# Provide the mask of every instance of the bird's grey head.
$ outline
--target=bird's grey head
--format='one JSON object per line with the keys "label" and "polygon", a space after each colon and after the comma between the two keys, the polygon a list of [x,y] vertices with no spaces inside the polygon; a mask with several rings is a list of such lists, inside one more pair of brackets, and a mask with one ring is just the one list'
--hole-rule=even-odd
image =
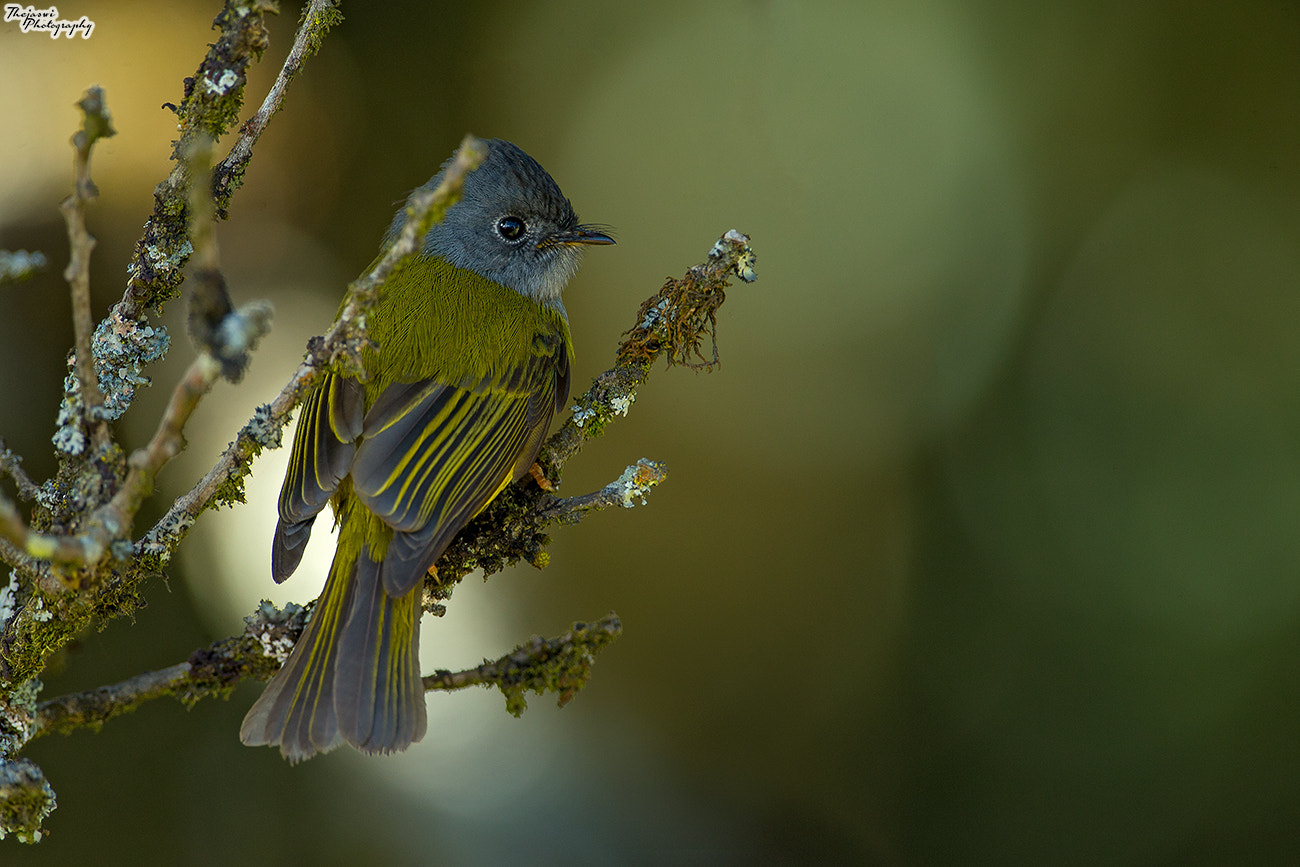
{"label": "bird's grey head", "polygon": [[[551,176],[537,162],[512,143],[492,138],[487,140],[488,154],[479,167],[466,176],[462,198],[426,236],[424,253],[442,257],[454,265],[472,271],[540,302],[558,305],[561,291],[579,266],[584,245],[614,243],[613,239],[595,227],[579,225],[576,213]],[[404,209],[398,212],[389,235],[395,236],[404,221]],[[446,165],[423,188],[436,188],[445,173]]]}

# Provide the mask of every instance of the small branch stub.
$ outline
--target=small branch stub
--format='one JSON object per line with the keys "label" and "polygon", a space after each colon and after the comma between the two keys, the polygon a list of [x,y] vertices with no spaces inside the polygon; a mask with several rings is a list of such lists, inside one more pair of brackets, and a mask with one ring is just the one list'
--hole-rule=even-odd
{"label": "small branch stub", "polygon": [[617,615],[612,612],[595,623],[577,622],[569,632],[550,640],[535,637],[494,662],[487,662],[475,669],[455,673],[439,670],[423,679],[426,691],[459,689],[476,685],[499,687],[505,698],[508,712],[517,717],[527,708],[525,693],[530,690],[539,695],[549,692],[558,693],[557,705],[564,707],[587,682],[597,653],[622,634],[622,625]]}
{"label": "small branch stub", "polygon": [[539,511],[539,519],[545,523],[575,524],[591,511],[612,507],[630,508],[647,503],[646,496],[651,488],[667,479],[668,468],[664,463],[642,458],[635,464],[628,467],[618,478],[600,490],[589,494],[556,500]]}
{"label": "small branch stub", "polygon": [[[730,277],[735,276],[746,282],[756,281],[756,258],[747,235],[733,229],[725,233],[712,248],[705,263],[691,268],[681,280],[669,279],[659,293],[646,301],[638,312],[638,323],[628,332],[619,352],[619,364],[647,366],[662,353],[670,365],[681,364],[697,370],[711,370],[720,363],[717,342],[716,312],[725,300],[725,291]],[[711,343],[711,358],[706,358],[701,349],[702,340],[707,336]]]}

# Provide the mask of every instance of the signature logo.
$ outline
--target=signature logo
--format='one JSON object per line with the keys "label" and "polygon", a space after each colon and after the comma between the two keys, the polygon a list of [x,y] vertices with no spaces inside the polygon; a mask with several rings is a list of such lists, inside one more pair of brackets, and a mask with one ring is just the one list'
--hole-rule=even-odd
{"label": "signature logo", "polygon": [[52,6],[45,9],[38,9],[30,5],[24,7],[17,4],[4,4],[4,22],[18,22],[21,33],[36,32],[48,33],[53,40],[65,35],[69,39],[78,34],[84,39],[90,38],[96,24],[83,15],[76,21],[67,20],[60,18],[57,7]]}

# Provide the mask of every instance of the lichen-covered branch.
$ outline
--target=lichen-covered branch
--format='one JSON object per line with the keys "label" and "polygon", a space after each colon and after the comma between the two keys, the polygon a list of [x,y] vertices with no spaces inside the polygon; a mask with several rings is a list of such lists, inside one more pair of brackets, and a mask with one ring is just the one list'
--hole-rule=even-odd
{"label": "lichen-covered branch", "polygon": [[[76,340],[55,442],[60,455],[58,477],[39,485],[22,471],[19,459],[0,444],[0,473],[12,479],[31,514],[28,519],[0,492],[0,557],[15,568],[0,588],[0,831],[34,842],[55,798],[39,768],[16,755],[35,735],[95,726],[165,694],[187,703],[227,694],[242,679],[268,679],[278,668],[300,635],[312,606],[260,607],[244,632],[196,652],[185,662],[98,689],[36,703],[46,659],[89,624],[134,611],[145,579],[162,571],[197,516],[206,509],[243,500],[243,480],[261,449],[278,446],[292,411],[326,369],[362,376],[360,354],[368,344],[366,323],[388,277],[419,248],[430,226],[458,199],[465,175],[484,159],[484,143],[467,136],[439,187],[413,196],[399,236],[349,289],[339,317],[325,334],[309,342],[306,357],[274,401],[258,409],[214,467],[135,543],[131,526],[160,469],[181,449],[184,424],[218,377],[237,379],[253,346],[269,326],[270,306],[262,301],[235,307],[220,270],[212,225],[225,215],[259,137],[280,106],[290,83],[338,15],[332,0],[310,0],[280,75],[227,154],[208,174],[212,143],[233,126],[241,110],[247,69],[267,47],[265,15],[276,10],[267,0],[228,0],[214,23],[220,32],[175,110],[180,132],[173,154],[177,165],[155,191],[155,207],[129,266],[129,283],[119,304],[93,329],[85,265],[94,242],[85,230],[84,204],[93,189],[88,173],[91,144],[110,130],[101,92],[88,91],[78,145],[76,190],[66,210],[74,252],[70,269]],[[753,279],[753,254],[746,237],[734,231],[723,236],[705,261],[646,301],[611,367],[575,403],[573,415],[544,447],[537,478],[558,483],[565,463],[618,416],[627,414],[656,359],[707,370],[718,363],[716,313],[730,278]],[[601,490],[561,499],[528,477],[508,488],[452,542],[425,587],[425,609],[438,611],[458,581],[476,567],[488,574],[522,558],[539,567],[547,563],[548,526],[573,523],[596,509],[633,506],[666,477],[664,465],[643,458]],[[497,660],[464,672],[436,671],[424,679],[427,690],[489,685],[502,689],[511,713],[522,711],[527,690],[556,692],[562,705],[587,681],[595,654],[622,631],[613,614],[552,639],[535,638]],[[177,294],[183,266],[193,257],[189,326],[198,355],[174,388],[152,439],[129,456],[112,438],[109,424],[131,405],[144,368],[166,354],[170,337],[145,319]]]}
{"label": "lichen-covered branch", "polygon": [[[637,320],[618,349],[616,366],[597,377],[590,389],[576,401],[571,418],[545,444],[539,461],[549,476],[580,450],[584,442],[601,434],[605,426],[617,416],[626,415],[635,398],[637,388],[645,382],[654,363],[663,356],[669,365],[684,364],[705,372],[720,364],[716,335],[716,312],[725,300],[725,291],[733,276],[750,283],[756,279],[756,257],[747,235],[732,229],[719,238],[702,264],[691,267],[681,279],[669,278],[659,292],[644,302],[637,314]],[[699,350],[705,337],[711,340],[712,358],[707,360]],[[692,364],[691,357],[699,357],[699,364]]]}
{"label": "lichen-covered branch", "polygon": [[11,834],[22,842],[34,843],[42,839],[41,824],[56,806],[55,794],[38,766],[29,760],[11,758],[28,740],[32,734],[39,681],[31,680],[0,691],[0,840]]}
{"label": "lichen-covered branch", "polygon": [[[163,558],[147,556],[131,542],[131,523],[144,498],[152,491],[158,470],[180,449],[184,422],[218,375],[235,373],[269,322],[269,306],[259,303],[221,311],[197,358],[176,387],[151,441],[130,456],[114,441],[107,423],[126,412],[144,378],[142,370],[166,354],[170,340],[164,329],[151,327],[144,315],[175,295],[193,247],[189,233],[194,207],[185,199],[196,171],[181,157],[194,152],[193,141],[216,139],[238,119],[248,65],[258,59],[268,43],[264,17],[276,7],[265,0],[227,0],[214,25],[221,31],[194,77],[187,80],[178,118],[177,166],[155,190],[155,206],[130,267],[126,293],[97,327],[92,327],[86,265],[93,241],[85,230],[84,203],[93,192],[88,161],[91,145],[110,130],[101,92],[92,89],[81,102],[85,122],[77,137],[76,190],[65,208],[73,250],[67,276],[72,288],[76,340],[54,442],[59,455],[58,476],[39,486],[22,472],[18,458],[0,445],[0,471],[14,479],[20,498],[32,505],[28,521],[0,491],[0,557],[14,568],[0,590],[0,839],[8,833],[32,842],[40,837],[40,822],[54,805],[54,795],[35,764],[13,758],[26,739],[32,716],[21,697],[36,694],[46,659],[92,622],[131,613],[139,604],[139,585],[159,571]],[[201,181],[200,202],[219,186],[220,199],[208,209],[223,216],[255,142],[283,98],[285,88],[330,22],[332,3],[316,0],[304,17],[295,46],[274,90],[222,166],[222,182]],[[4,256],[5,281],[17,279],[44,265],[43,256]]]}
{"label": "lichen-covered branch", "polygon": [[[83,531],[73,535],[39,533],[28,529],[10,503],[0,496],[0,534],[32,557],[62,565],[93,568],[120,539],[128,547],[114,552],[118,559],[127,559],[131,553],[128,537],[134,517],[143,501],[152,491],[157,473],[183,446],[183,428],[190,415],[221,374],[221,364],[204,352],[190,366],[175,388],[154,436],[146,446],[132,454],[128,462],[130,472],[109,502],[95,510],[85,522]],[[229,316],[237,321],[229,329],[232,336],[243,345],[254,346],[269,327],[270,307],[263,302],[252,302]]]}
{"label": "lichen-covered branch", "polygon": [[[103,688],[41,703],[33,735],[99,724],[150,699],[168,694],[192,702],[206,695],[226,694],[241,678],[269,679],[288,655],[301,632],[312,606],[289,605],[282,611],[265,602],[247,621],[245,632],[197,653],[186,663]],[[593,509],[633,506],[667,475],[663,464],[643,458],[598,492],[567,498],[557,498],[526,478],[507,489],[455,539],[438,565],[437,576],[426,583],[425,608],[439,613],[454,584],[476,567],[489,574],[521,559],[544,567],[549,540],[541,531],[552,524],[574,524]],[[522,712],[526,690],[558,692],[563,705],[586,680],[595,653],[621,633],[619,621],[613,614],[592,624],[576,624],[571,632],[550,640],[536,638],[497,660],[463,672],[436,671],[425,678],[426,690],[446,690],[478,685],[499,686],[512,713]],[[664,323],[681,322],[694,315],[694,330],[665,328],[657,337],[652,322],[630,339],[660,344],[642,358],[646,366],[678,345],[673,339],[697,340],[699,331],[716,321],[704,311],[717,309],[723,287],[738,262],[747,263],[746,279],[753,279],[752,252],[745,237],[731,232],[735,246],[689,271],[683,282],[693,290],[683,293],[675,280],[646,302],[660,311]],[[200,484],[182,499],[141,544],[169,551],[193,519],[221,488],[220,475],[244,467],[236,443]],[[574,410],[608,418],[627,413],[633,394],[612,389],[627,364],[603,373]],[[282,406],[259,414],[239,436],[252,438],[250,427],[265,431],[276,420],[280,426],[293,405],[299,376],[308,377],[312,354],[277,399]],[[338,324],[312,349],[323,364],[338,356],[336,342],[354,339]],[[352,287],[356,295],[378,287],[375,273],[393,266],[402,253],[391,251]],[[706,306],[699,302],[700,292],[719,300]],[[419,221],[428,217],[421,203],[412,217]],[[621,359],[628,345],[626,340],[618,352]],[[645,322],[644,305],[638,321]]]}
{"label": "lichen-covered branch", "polygon": [[248,625],[245,634],[222,640],[194,652],[187,661],[157,671],[147,672],[118,683],[41,702],[34,707],[29,738],[53,733],[67,734],[81,728],[96,730],[106,722],[154,699],[172,696],[189,707],[206,697],[226,697],[243,678],[268,679],[278,667],[264,642],[267,634],[277,629],[296,637],[306,623],[302,608],[290,605],[282,613],[266,602],[258,613],[247,618]]}
{"label": "lichen-covered branch", "polygon": [[496,686],[505,697],[507,710],[518,718],[526,708],[526,692],[530,690],[539,695],[549,692],[558,694],[557,705],[565,706],[587,682],[597,653],[622,634],[622,626],[617,614],[612,613],[593,623],[577,622],[566,634],[550,639],[535,637],[499,659],[466,671],[454,672],[440,669],[422,679],[426,691],[440,690],[449,691],[474,686]]}
{"label": "lichen-covered branch", "polygon": [[[160,670],[145,673],[115,684],[39,702],[26,712],[28,722],[23,741],[53,733],[67,734],[81,728],[97,729],[104,723],[156,698],[171,696],[190,706],[205,697],[225,696],[244,678],[268,679],[277,670],[305,626],[307,609],[291,604],[281,611],[265,601],[256,613],[246,618],[246,632],[195,652],[187,661]],[[621,624],[614,613],[592,623],[577,623],[567,632],[550,640],[536,637],[495,661],[461,672],[439,670],[424,678],[425,690],[451,691],[476,686],[498,686],[506,697],[508,709],[517,716],[526,708],[525,691],[557,693],[560,705],[566,704],[587,681],[596,654],[621,634]]]}
{"label": "lichen-covered branch", "polygon": [[43,821],[56,808],[56,797],[39,766],[27,759],[0,760],[0,840],[11,834],[22,843],[38,843],[44,834],[41,828]]}
{"label": "lichen-covered branch", "polygon": [[258,111],[241,126],[239,135],[226,157],[213,171],[212,191],[218,214],[225,218],[225,209],[233,190],[242,184],[243,175],[252,155],[253,147],[280,107],[287,93],[289,85],[300,70],[305,60],[315,54],[328,31],[342,19],[335,0],[311,0],[304,9],[289,53]]}
{"label": "lichen-covered branch", "polygon": [[[221,375],[237,382],[250,352],[270,328],[271,308],[268,302],[252,302],[232,312],[220,268],[212,222],[213,208],[208,200],[205,165],[210,155],[210,143],[200,139],[187,161],[187,176],[197,180],[191,198],[193,246],[199,251],[195,294],[204,326],[199,354],[176,385],[153,437],[145,447],[133,453],[127,462],[129,471],[108,502],[93,510],[76,534],[39,533],[28,530],[8,502],[0,498],[0,533],[31,557],[61,565],[93,568],[113,547],[116,559],[127,560],[132,552],[129,537],[135,514],[153,489],[157,472],[183,448],[183,427],[196,406]],[[92,110],[86,106],[86,128],[73,139],[78,148],[78,188],[94,186],[81,173],[88,155]],[[93,102],[102,112],[102,93]],[[209,288],[209,297],[198,296],[202,288]],[[212,290],[221,292],[216,302],[210,297]],[[88,296],[84,316],[89,319]],[[89,331],[84,334],[89,350]],[[101,115],[100,126],[107,126]],[[87,399],[89,406],[99,406]]]}
{"label": "lichen-covered branch", "polygon": [[[104,397],[98,383],[92,350],[93,320],[90,303],[89,273],[90,257],[96,243],[85,227],[85,205],[98,194],[88,168],[93,147],[98,140],[115,134],[102,89],[91,86],[77,104],[83,115],[82,127],[71,137],[74,148],[74,192],[60,205],[67,225],[71,255],[64,276],[70,285],[75,338],[72,365],[76,374],[68,377],[59,421],[69,435],[60,439],[65,457],[61,470],[66,478],[77,471],[66,459],[84,454],[89,433],[93,450],[83,458],[92,465],[103,461],[111,476],[113,461],[113,444],[102,409]],[[50,534],[30,530],[11,502],[0,494],[0,537],[8,543],[0,554],[17,553],[37,560],[79,562],[87,552],[79,540],[60,533]],[[27,479],[24,486],[34,502],[40,491]],[[10,455],[12,472],[17,471],[17,457]]]}
{"label": "lichen-covered branch", "polygon": [[544,523],[574,524],[590,512],[612,507],[631,508],[638,504],[645,504],[649,490],[667,478],[667,467],[662,463],[641,457],[636,464],[628,466],[618,478],[601,489],[588,494],[558,499],[539,509],[538,516]]}
{"label": "lichen-covered branch", "polygon": [[190,664],[185,662],[157,671],[147,672],[117,684],[101,687],[81,693],[62,696],[40,703],[37,708],[32,737],[53,732],[67,733],[82,727],[97,730],[105,721],[134,710],[146,701],[170,694],[189,678],[191,670]]}
{"label": "lichen-covered branch", "polygon": [[[154,190],[155,206],[128,267],[129,281],[124,297],[114,308],[113,314],[125,322],[138,322],[148,309],[160,310],[163,303],[176,296],[192,247],[189,239],[187,193],[190,185],[185,157],[200,136],[216,142],[238,119],[242,106],[247,67],[258,60],[270,42],[265,17],[277,11],[274,2],[227,0],[212,26],[220,31],[194,76],[186,79],[181,106],[168,105],[177,115],[179,134],[173,150],[174,169]],[[218,212],[225,212],[231,186],[224,199],[215,203]],[[309,23],[318,27],[318,18]],[[305,20],[299,31],[310,24]]]}
{"label": "lichen-covered branch", "polygon": [[16,485],[19,498],[29,502],[34,500],[40,489],[22,467],[22,458],[8,449],[2,436],[0,438],[0,472],[10,476]]}
{"label": "lichen-covered branch", "polygon": [[[290,604],[282,611],[265,602],[257,613],[246,618],[246,632],[194,652],[187,661],[106,686],[37,703],[35,679],[16,690],[7,709],[4,695],[0,695],[0,754],[13,755],[33,738],[52,733],[67,734],[84,727],[96,730],[109,720],[132,711],[148,701],[170,695],[190,707],[204,697],[226,696],[242,678],[268,679],[284,659],[276,656],[276,648],[283,648],[286,655],[307,621],[303,607]],[[2,782],[7,765],[18,764],[0,759],[0,839],[4,830],[39,828],[39,821],[29,825],[5,824],[6,795]],[[28,783],[14,794],[27,798],[39,796],[44,779],[38,768],[26,762],[38,777],[18,775]],[[11,721],[7,743],[5,720]],[[50,791],[49,808],[53,809],[53,795]]]}

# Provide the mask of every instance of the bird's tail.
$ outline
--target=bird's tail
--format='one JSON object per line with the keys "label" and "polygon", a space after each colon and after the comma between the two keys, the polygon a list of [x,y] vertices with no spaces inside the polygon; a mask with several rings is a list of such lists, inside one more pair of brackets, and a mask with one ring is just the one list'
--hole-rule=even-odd
{"label": "bird's tail", "polygon": [[368,754],[401,751],[424,736],[427,723],[423,688],[418,663],[419,585],[403,597],[393,598],[384,593],[377,563],[364,545],[355,560],[345,553],[351,546],[340,544],[324,589],[311,619],[288,659],[247,714],[240,730],[241,740],[248,745],[278,745],[289,762],[296,762],[346,742]]}

